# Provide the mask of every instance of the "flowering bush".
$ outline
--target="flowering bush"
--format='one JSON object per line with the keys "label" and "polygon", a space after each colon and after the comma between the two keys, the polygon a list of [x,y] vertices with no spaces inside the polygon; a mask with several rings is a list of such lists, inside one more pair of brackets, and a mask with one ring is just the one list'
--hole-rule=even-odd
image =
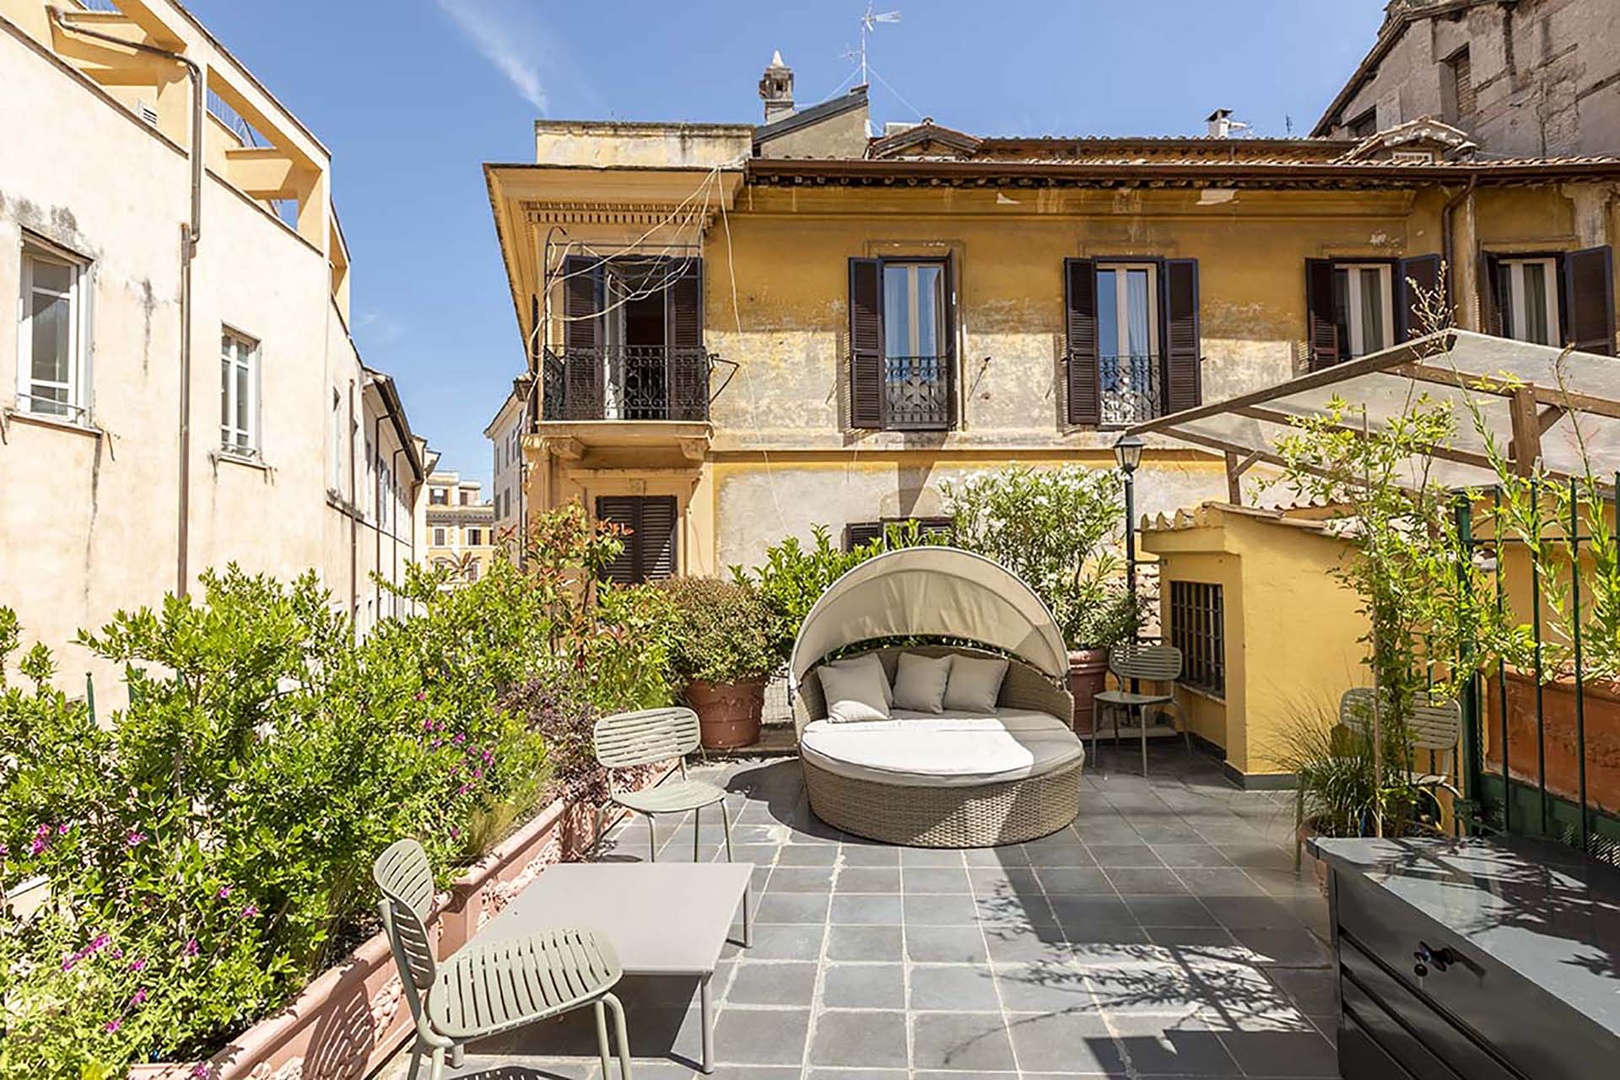
{"label": "flowering bush", "polygon": [[670,658],[671,671],[677,682],[735,683],[768,676],[779,663],[769,633],[772,618],[757,589],[749,583],[700,577],[680,577],[661,582],[659,587],[672,601],[677,614]]}
{"label": "flowering bush", "polygon": [[[447,591],[441,574],[413,569],[399,593],[419,614],[383,624],[361,644],[312,574],[288,584],[232,569],[203,576],[201,597],[167,598],[159,609],[122,613],[80,642],[126,668],[130,705],[100,726],[87,707],[52,688],[50,654],[35,646],[18,665],[26,686],[0,686],[0,887],[43,876],[49,883],[49,902],[29,918],[0,917],[0,1076],[95,1077],[120,1075],[129,1061],[205,1057],[237,1031],[272,1009],[372,929],[371,861],[399,835],[417,836],[441,869],[474,855],[544,801],[552,762],[545,731],[507,703],[513,689],[543,679],[570,713],[666,702],[663,644],[668,607],[652,590],[594,589],[590,579],[618,540],[592,536],[576,508],[548,517],[530,537],[525,568],[498,559],[480,581]],[[0,607],[0,672],[21,643],[15,617]]]}

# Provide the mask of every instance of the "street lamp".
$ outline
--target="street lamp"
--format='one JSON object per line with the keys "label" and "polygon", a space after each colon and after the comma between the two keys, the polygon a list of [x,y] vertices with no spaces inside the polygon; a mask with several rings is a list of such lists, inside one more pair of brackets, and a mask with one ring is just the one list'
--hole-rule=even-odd
{"label": "street lamp", "polygon": [[1145,443],[1136,435],[1126,434],[1115,443],[1114,450],[1116,461],[1123,474],[1126,519],[1125,542],[1127,585],[1133,600],[1136,592],[1136,563],[1134,529],[1134,473],[1140,464]]}

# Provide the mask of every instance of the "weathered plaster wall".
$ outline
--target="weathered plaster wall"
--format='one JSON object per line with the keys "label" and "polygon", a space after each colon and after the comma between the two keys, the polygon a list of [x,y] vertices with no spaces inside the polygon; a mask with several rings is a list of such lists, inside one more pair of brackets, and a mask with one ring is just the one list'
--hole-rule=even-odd
{"label": "weathered plaster wall", "polygon": [[754,129],[749,125],[656,123],[632,124],[580,121],[539,121],[535,125],[537,162],[551,165],[654,167],[712,167],[750,156]]}

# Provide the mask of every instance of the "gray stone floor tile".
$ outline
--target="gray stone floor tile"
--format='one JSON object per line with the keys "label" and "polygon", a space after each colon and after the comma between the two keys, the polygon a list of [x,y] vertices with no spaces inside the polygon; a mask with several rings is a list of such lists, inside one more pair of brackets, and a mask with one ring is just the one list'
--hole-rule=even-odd
{"label": "gray stone floor tile", "polygon": [[845,1066],[865,1068],[903,1068],[908,1065],[907,1050],[906,1013],[898,1012],[828,1010],[819,1014],[809,1053],[809,1064],[816,1066]]}
{"label": "gray stone floor tile", "polygon": [[804,867],[778,864],[771,870],[766,888],[767,892],[825,893],[832,889],[833,871],[831,865],[819,867]]}
{"label": "gray stone floor tile", "polygon": [[1203,898],[1203,903],[1221,924],[1233,930],[1294,929],[1301,925],[1289,906],[1268,897],[1258,896],[1242,897],[1212,896]]}
{"label": "gray stone floor tile", "polygon": [[1188,895],[1188,890],[1176,871],[1162,867],[1142,867],[1138,868],[1112,868],[1104,871],[1113,889],[1123,895]]}
{"label": "gray stone floor tile", "polygon": [[904,892],[922,894],[964,894],[970,892],[970,882],[966,868],[950,867],[924,867],[902,866],[902,884]]}
{"label": "gray stone floor tile", "polygon": [[1064,1071],[1101,1073],[1118,1062],[1118,1056],[1104,1020],[1100,1015],[1063,1012],[1009,1014],[1007,1027],[1021,1067],[1025,1070]]}
{"label": "gray stone floor tile", "polygon": [[1048,894],[1101,894],[1112,895],[1115,890],[1108,874],[1099,867],[1038,867],[1035,872],[1041,888]]}
{"label": "gray stone floor tile", "polygon": [[998,1011],[1001,1006],[989,966],[947,965],[913,965],[909,972],[909,1007],[913,1010],[942,1011]]}
{"label": "gray stone floor tile", "polygon": [[1319,1034],[1282,1032],[1224,1033],[1218,1037],[1247,1076],[1272,1078],[1339,1077],[1337,1055],[1330,1043]]}
{"label": "gray stone floor tile", "polygon": [[966,893],[958,894],[928,894],[906,895],[902,897],[906,925],[973,925],[977,923],[979,910],[974,898]]}
{"label": "gray stone floor tile", "polygon": [[826,894],[780,893],[768,892],[760,898],[753,919],[756,924],[789,924],[822,923],[827,921],[829,898]]}
{"label": "gray stone floor tile", "polygon": [[1072,924],[1080,924],[1090,921],[1132,921],[1131,910],[1124,899],[1111,894],[1093,896],[1071,895],[1055,895],[1048,898],[1052,911],[1059,924],[1067,928]]}
{"label": "gray stone floor tile", "polygon": [[1030,892],[1037,892],[1040,888],[1035,870],[1027,866],[1011,866],[1007,867],[969,867],[968,874],[971,890],[976,896],[992,897],[1002,895],[1018,895]]}
{"label": "gray stone floor tile", "polygon": [[1081,968],[1070,963],[996,965],[995,976],[1004,1008],[1007,1012],[1076,1013],[1100,1015]]}
{"label": "gray stone floor tile", "polygon": [[1193,927],[1218,928],[1217,920],[1197,898],[1190,896],[1158,896],[1144,895],[1127,897],[1126,902],[1132,915],[1145,927],[1151,929],[1157,927]]}
{"label": "gray stone floor tile", "polygon": [[900,962],[903,958],[902,931],[899,926],[832,925],[827,932],[826,955],[830,961]]}
{"label": "gray stone floor tile", "polygon": [[1264,971],[1302,1012],[1314,1016],[1335,1016],[1338,1010],[1338,976],[1332,968],[1317,969],[1303,968],[1276,968],[1264,967]]}
{"label": "gray stone floor tile", "polygon": [[1200,1031],[1168,1030],[1141,1035],[1121,1034],[1117,1040],[1121,1066],[1128,1068],[1133,1076],[1151,1077],[1166,1076],[1213,1077],[1244,1075],[1216,1033]]}
{"label": "gray stone floor tile", "polygon": [[1291,929],[1252,929],[1234,930],[1234,934],[1242,945],[1257,953],[1261,963],[1284,967],[1326,967],[1332,960],[1324,944],[1313,934],[1302,926]]}
{"label": "gray stone floor tile", "polygon": [[890,963],[831,963],[825,969],[822,992],[822,1004],[829,1008],[861,1008],[901,1010],[905,1007],[905,973],[902,965]]}
{"label": "gray stone floor tile", "polygon": [[910,1080],[913,1074],[903,1069],[857,1069],[835,1068],[813,1068],[808,1071],[808,1080]]}
{"label": "gray stone floor tile", "polygon": [[1028,856],[1020,843],[989,848],[977,848],[964,850],[964,862],[970,868],[1005,868],[1026,867],[1030,864]]}
{"label": "gray stone floor tile", "polygon": [[1073,955],[1071,944],[1058,927],[1054,924],[1046,927],[985,927],[983,932],[992,963],[1059,962],[1067,959]]}
{"label": "gray stone floor tile", "polygon": [[1232,865],[1227,856],[1217,848],[1207,843],[1201,841],[1190,843],[1152,843],[1153,851],[1166,865],[1173,868],[1182,867],[1209,867],[1218,868]]}
{"label": "gray stone floor tile", "polygon": [[895,894],[871,894],[835,893],[832,899],[830,921],[836,925],[899,925],[902,921],[901,895]]}
{"label": "gray stone floor tile", "polygon": [[841,846],[839,857],[842,864],[847,867],[898,867],[900,863],[899,848],[890,846],[874,844],[858,844],[846,843]]}
{"label": "gray stone floor tile", "polygon": [[905,933],[905,948],[908,959],[915,963],[944,963],[987,964],[989,955],[981,928],[974,926],[907,926]]}
{"label": "gray stone floor tile", "polygon": [[999,1013],[912,1013],[913,1062],[918,1069],[934,1069],[971,1072],[977,1074],[989,1071],[1015,1069],[1015,1061],[1004,1019]]}
{"label": "gray stone floor tile", "polygon": [[781,846],[778,864],[784,866],[815,867],[831,867],[837,859],[839,852],[837,847],[826,845],[810,845],[790,844]]}
{"label": "gray stone floor tile", "polygon": [[826,929],[823,923],[788,925],[759,924],[756,920],[752,936],[752,944],[745,949],[735,942],[728,942],[721,954],[726,957],[746,956],[755,960],[814,960],[819,957]]}
{"label": "gray stone floor tile", "polygon": [[953,867],[966,865],[964,851],[959,849],[920,848],[906,847],[900,849],[901,866],[916,867]]}
{"label": "gray stone floor tile", "polygon": [[1112,844],[1088,846],[1089,853],[1097,864],[1106,869],[1140,867],[1161,868],[1165,865],[1153,852],[1152,847],[1144,842],[1135,844]]}
{"label": "gray stone floor tile", "polygon": [[1041,890],[1020,892],[1010,891],[991,896],[976,896],[972,898],[976,921],[983,925],[1030,925],[1055,922],[1048,897]]}
{"label": "gray stone floor tile", "polygon": [[1154,945],[1173,948],[1180,947],[1208,947],[1233,948],[1237,946],[1237,941],[1227,929],[1216,927],[1147,927],[1148,937]]}
{"label": "gray stone floor tile", "polygon": [[813,997],[819,966],[814,962],[781,961],[777,962],[743,960],[738,963],[725,999],[726,1005],[772,1005],[809,1007]]}
{"label": "gray stone floor tile", "polygon": [[802,1063],[810,1019],[810,1010],[763,1009],[729,1006],[720,1010],[717,1017],[714,1036],[717,1056],[734,1063],[769,1065],[794,1065]]}
{"label": "gray stone floor tile", "polygon": [[1184,868],[1174,871],[1190,892],[1204,899],[1221,896],[1236,897],[1254,897],[1266,895],[1261,887],[1243,871],[1235,868]]}
{"label": "gray stone floor tile", "polygon": [[895,867],[877,867],[847,866],[840,869],[834,885],[835,891],[843,893],[897,893],[901,891],[901,872]]}

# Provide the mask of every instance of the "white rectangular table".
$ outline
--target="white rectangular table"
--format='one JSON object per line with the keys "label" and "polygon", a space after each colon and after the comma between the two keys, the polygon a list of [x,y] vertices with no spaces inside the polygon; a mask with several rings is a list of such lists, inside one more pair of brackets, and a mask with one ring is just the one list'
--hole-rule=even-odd
{"label": "white rectangular table", "polygon": [[751,944],[750,884],[752,863],[568,863],[547,868],[476,936],[479,943],[517,938],[547,927],[573,926],[597,930],[611,939],[625,974],[694,977],[700,979],[703,1072],[714,1071],[711,978],[741,905],[743,947]]}

